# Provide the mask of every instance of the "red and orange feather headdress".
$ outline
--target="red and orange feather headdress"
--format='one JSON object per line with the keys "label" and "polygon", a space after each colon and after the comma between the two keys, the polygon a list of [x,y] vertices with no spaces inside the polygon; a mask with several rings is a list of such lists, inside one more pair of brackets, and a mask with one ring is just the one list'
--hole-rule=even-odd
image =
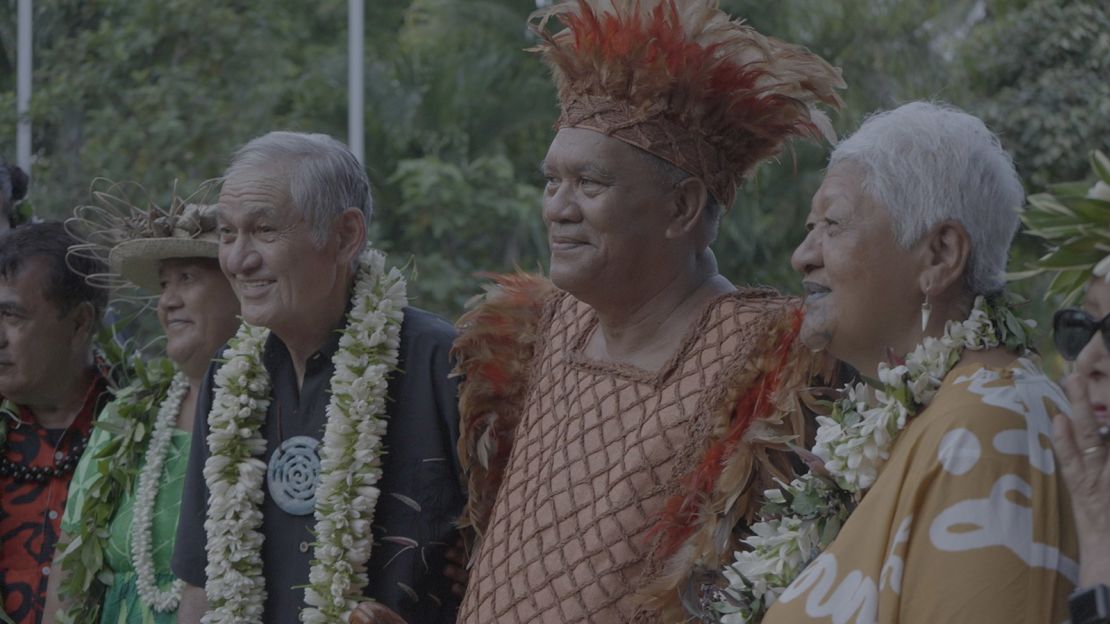
{"label": "red and orange feather headdress", "polygon": [[[554,72],[562,113],[556,126],[591,129],[621,140],[653,154],[702,179],[710,192],[727,210],[740,183],[758,162],[778,153],[791,135],[834,140],[832,126],[818,104],[839,108],[842,102],[835,91],[845,86],[838,69],[802,47],[765,36],[720,10],[716,0],[574,0],[536,11],[529,20],[542,42],[536,47]],[[567,27],[552,35],[546,27],[553,16]]]}

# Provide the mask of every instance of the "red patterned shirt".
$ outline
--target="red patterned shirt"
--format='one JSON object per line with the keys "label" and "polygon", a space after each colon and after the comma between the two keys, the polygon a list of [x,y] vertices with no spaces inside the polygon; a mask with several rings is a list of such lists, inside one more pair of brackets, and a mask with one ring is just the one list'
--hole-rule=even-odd
{"label": "red patterned shirt", "polygon": [[[36,624],[41,620],[48,578],[72,473],[72,469],[63,475],[40,482],[21,482],[12,475],[0,474],[0,588],[4,611],[18,624]],[[2,455],[12,464],[30,467],[54,467],[57,460],[65,457],[73,446],[88,437],[96,412],[110,398],[103,378],[98,374],[87,390],[83,407],[70,426],[65,429],[48,429],[40,425],[29,409],[18,407],[18,422],[9,415],[0,414],[7,422],[7,441]]]}

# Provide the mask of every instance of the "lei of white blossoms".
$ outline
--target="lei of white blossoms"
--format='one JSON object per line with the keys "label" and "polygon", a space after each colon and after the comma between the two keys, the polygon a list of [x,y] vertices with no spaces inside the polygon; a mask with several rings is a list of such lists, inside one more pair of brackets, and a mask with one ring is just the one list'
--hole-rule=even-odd
{"label": "lei of white blossoms", "polygon": [[[315,497],[316,540],[305,598],[308,605],[301,613],[302,623],[345,622],[361,600],[367,580],[366,567],[372,544],[371,526],[379,491],[376,486],[381,476],[381,444],[386,431],[387,376],[397,366],[403,309],[407,302],[405,280],[397,268],[386,269],[383,254],[369,249],[360,257],[351,310],[335,356],[325,430],[321,448],[321,467]],[[227,361],[216,374],[215,404],[209,416],[211,455],[203,469],[210,491],[209,513],[205,525],[208,537],[207,592],[210,608],[203,620],[206,624],[262,622],[265,589],[260,551],[262,514],[265,439],[259,433],[269,402],[270,382],[260,356],[269,330],[243,325],[227,350]]]}
{"label": "lei of white blossoms", "polygon": [[184,583],[176,578],[168,590],[160,590],[157,585],[153,560],[152,526],[154,505],[159,488],[163,468],[180,408],[189,387],[189,382],[183,373],[179,372],[174,377],[166,396],[160,406],[154,425],[137,486],[131,531],[131,552],[138,594],[142,603],[155,612],[164,613],[175,611],[178,607]]}
{"label": "lei of white blossoms", "polygon": [[721,570],[729,586],[712,590],[707,605],[712,619],[723,624],[745,624],[757,622],[799,573],[831,543],[863,493],[872,486],[896,439],[911,418],[919,413],[932,400],[949,371],[956,365],[965,349],[982,350],[1004,345],[1017,352],[1028,348],[1027,328],[1035,327],[1035,322],[1018,320],[1005,300],[993,305],[981,296],[976,298],[970,317],[963,322],[949,321],[941,338],[926,337],[900,365],[879,364],[880,389],[871,388],[867,383],[846,384],[828,416],[818,416],[818,429],[812,453],[824,462],[825,477],[814,470],[777,489],[764,492],[765,500],[759,512],[760,521],[752,525],[752,536],[743,541],[751,549],[734,553],[734,561]]}

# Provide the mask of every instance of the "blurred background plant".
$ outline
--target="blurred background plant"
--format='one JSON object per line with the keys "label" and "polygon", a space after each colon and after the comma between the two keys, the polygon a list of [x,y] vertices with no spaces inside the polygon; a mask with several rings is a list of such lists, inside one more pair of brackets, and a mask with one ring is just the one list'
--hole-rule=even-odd
{"label": "blurred background plant", "polygon": [[[137,181],[154,192],[220,175],[233,148],[268,129],[287,128],[346,136],[346,2],[341,0],[210,3],[200,0],[38,0],[35,4],[34,168],[29,202],[40,217],[60,218],[87,199],[89,184],[95,176]],[[544,268],[547,252],[540,214],[540,164],[558,111],[545,67],[524,50],[534,44],[524,25],[537,0],[392,0],[366,3],[366,161],[377,194],[372,240],[400,265],[412,261],[414,303],[455,319],[482,279],[476,273]],[[1032,193],[1051,182],[1083,178],[1090,149],[1110,149],[1110,9],[1103,0],[722,0],[722,7],[766,33],[805,45],[844,69],[846,109],[833,118],[840,133],[851,132],[867,113],[923,97],[949,101],[985,118],[1012,152]],[[764,284],[797,293],[799,283],[788,264],[812,196],[821,178],[828,147],[797,143],[776,162],[759,167],[726,216],[715,249],[723,273],[738,284]],[[15,124],[15,0],[0,0],[0,153],[12,156]],[[1046,325],[1055,302],[1041,300],[1045,283],[1035,279],[1015,284],[1031,301],[1029,313]],[[1016,268],[1045,251],[1041,242],[1022,237],[1013,254]]]}

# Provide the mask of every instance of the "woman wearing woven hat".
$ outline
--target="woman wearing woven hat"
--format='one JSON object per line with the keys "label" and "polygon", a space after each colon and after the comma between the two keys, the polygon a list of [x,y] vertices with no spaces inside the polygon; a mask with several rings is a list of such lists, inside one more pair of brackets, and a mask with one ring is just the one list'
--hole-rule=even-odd
{"label": "woman wearing woven hat", "polygon": [[1048,294],[1062,294],[1066,305],[1083,295],[1079,307],[1064,307],[1054,315],[1054,337],[1057,348],[1064,359],[1075,362],[1074,370],[1063,382],[1072,404],[1071,418],[1061,414],[1054,421],[1054,443],[1060,467],[1069,488],[1080,542],[1079,588],[1069,597],[1072,624],[1110,623],[1110,444],[1110,255],[1110,159],[1098,151],[1090,158],[1099,180],[1089,191],[1084,184],[1056,185],[1052,192],[1032,196],[1024,218],[1030,232],[1051,242],[1056,249],[1040,260],[1037,272],[1057,273]]}
{"label": "woman wearing woven hat", "polygon": [[110,247],[109,265],[114,274],[149,293],[158,293],[157,315],[166,337],[166,353],[173,366],[150,363],[135,370],[139,380],[103,411],[86,453],[75,474],[62,526],[70,547],[58,549],[62,573],[60,583],[51,578],[46,621],[163,624],[175,622],[182,584],[169,571],[198,389],[212,356],[234,333],[238,325],[239,303],[218,265],[214,206],[177,203],[167,212],[157,215],[135,209],[105,226],[103,205],[73,219],[93,246],[106,247],[105,241],[119,241]]}

